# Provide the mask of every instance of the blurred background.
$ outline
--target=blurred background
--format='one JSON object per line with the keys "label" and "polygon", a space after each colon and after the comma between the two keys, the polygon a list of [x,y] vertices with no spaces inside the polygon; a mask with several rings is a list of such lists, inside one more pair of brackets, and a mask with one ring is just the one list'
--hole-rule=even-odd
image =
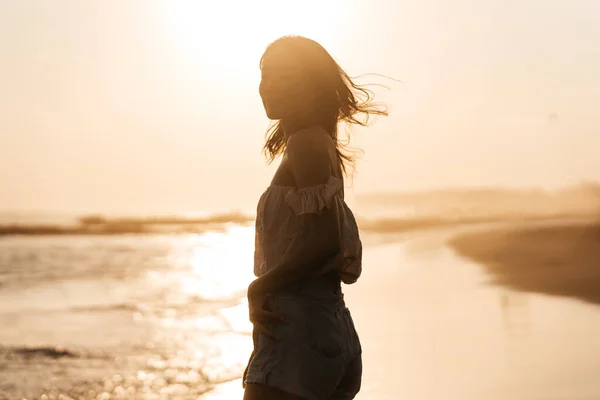
{"label": "blurred background", "polygon": [[301,34],[320,42],[358,83],[372,84],[377,100],[389,105],[390,114],[370,127],[352,129],[351,144],[364,151],[346,185],[347,200],[357,216],[365,246],[365,277],[345,291],[364,345],[365,375],[360,399],[600,399],[600,391],[600,197],[600,80],[600,3],[590,0],[509,1],[371,0],[140,1],[0,0],[0,399],[241,399],[240,377],[252,347],[244,292],[252,277],[255,206],[278,164],[267,166],[260,151],[268,124],[258,93],[260,55],[271,41],[284,34]]}

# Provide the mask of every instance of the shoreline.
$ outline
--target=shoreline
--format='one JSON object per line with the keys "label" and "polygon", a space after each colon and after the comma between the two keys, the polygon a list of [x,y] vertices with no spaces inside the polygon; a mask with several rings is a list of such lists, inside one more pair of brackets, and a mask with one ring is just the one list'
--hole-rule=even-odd
{"label": "shoreline", "polygon": [[460,256],[480,264],[490,275],[491,283],[511,288],[520,291],[573,298],[589,303],[600,305],[600,220],[581,223],[559,223],[547,226],[504,227],[459,234],[448,241],[448,245]]}

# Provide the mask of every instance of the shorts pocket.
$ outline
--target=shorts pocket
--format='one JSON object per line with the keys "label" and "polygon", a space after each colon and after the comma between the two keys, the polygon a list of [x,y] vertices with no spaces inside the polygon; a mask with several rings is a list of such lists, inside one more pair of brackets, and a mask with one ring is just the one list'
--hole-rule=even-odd
{"label": "shorts pocket", "polygon": [[344,339],[341,327],[341,320],[337,308],[326,304],[314,303],[308,303],[305,308],[308,339],[309,345],[313,350],[325,357],[330,358],[335,358],[341,355],[344,350]]}
{"label": "shorts pocket", "polygon": [[347,308],[346,307],[345,312],[347,320],[349,326],[353,341],[353,347],[352,345],[353,351],[354,351],[358,352],[356,353],[362,353],[362,348],[361,346],[359,337],[356,329],[349,309]]}

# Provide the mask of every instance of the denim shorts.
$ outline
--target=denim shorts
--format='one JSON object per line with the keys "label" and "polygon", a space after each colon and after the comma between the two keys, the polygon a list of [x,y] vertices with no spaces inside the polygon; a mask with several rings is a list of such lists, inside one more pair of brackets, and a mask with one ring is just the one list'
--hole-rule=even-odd
{"label": "denim shorts", "polygon": [[264,309],[269,309],[283,316],[288,320],[288,324],[271,324],[267,326],[280,338],[279,342],[253,331],[254,349],[244,375],[244,383],[260,383],[277,388],[307,400],[325,400],[329,399],[344,400],[353,399],[360,390],[362,372],[361,345],[349,310],[345,305],[341,290],[326,290],[317,283],[294,290],[266,295]]}

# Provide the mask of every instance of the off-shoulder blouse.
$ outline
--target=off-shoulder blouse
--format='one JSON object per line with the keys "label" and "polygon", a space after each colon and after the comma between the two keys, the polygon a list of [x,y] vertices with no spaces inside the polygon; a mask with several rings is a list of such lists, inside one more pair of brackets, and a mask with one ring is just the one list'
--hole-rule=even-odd
{"label": "off-shoulder blouse", "polygon": [[344,283],[349,284],[356,282],[362,272],[362,246],[356,221],[354,216],[344,199],[343,180],[331,176],[326,183],[310,187],[300,189],[290,186],[270,185],[260,198],[257,208],[254,261],[254,274],[258,277],[279,265],[289,246],[298,245],[292,239],[301,232],[301,222],[299,216],[303,214],[310,213],[318,215],[337,202],[342,238],[343,260],[336,264],[328,265],[328,270],[319,269],[319,273],[328,273],[333,269],[337,272]]}

